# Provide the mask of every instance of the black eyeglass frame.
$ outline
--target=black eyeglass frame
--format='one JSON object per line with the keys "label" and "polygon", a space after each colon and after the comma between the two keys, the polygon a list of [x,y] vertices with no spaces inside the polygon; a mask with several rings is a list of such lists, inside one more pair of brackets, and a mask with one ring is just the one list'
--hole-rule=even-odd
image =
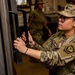
{"label": "black eyeglass frame", "polygon": [[65,22],[67,19],[74,18],[75,21],[75,17],[69,17],[61,15],[58,15],[58,19],[61,19],[61,22]]}

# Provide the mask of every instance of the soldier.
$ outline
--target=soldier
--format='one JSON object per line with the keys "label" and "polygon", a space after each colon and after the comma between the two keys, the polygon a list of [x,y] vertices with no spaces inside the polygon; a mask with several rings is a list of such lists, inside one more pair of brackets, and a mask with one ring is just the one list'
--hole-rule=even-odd
{"label": "soldier", "polygon": [[29,17],[29,21],[28,24],[29,30],[34,40],[35,41],[39,44],[42,45],[44,42],[43,37],[42,39],[43,35],[43,25],[49,33],[49,37],[51,35],[51,31],[50,30],[46,24],[46,22],[47,20],[45,15],[43,11],[42,13],[43,3],[41,0],[37,0],[35,3],[35,7],[34,11],[31,12]]}
{"label": "soldier", "polygon": [[[22,53],[35,58],[40,60],[40,61],[45,63],[45,64],[49,65],[49,69],[50,69],[49,75],[75,75],[75,5],[69,4],[67,5],[66,5],[63,11],[58,12],[59,16],[58,28],[60,31],[53,35],[41,46],[39,45],[34,41],[33,40],[30,34],[29,33],[30,46],[31,44],[32,49],[30,48],[26,47],[25,44],[21,38],[16,38],[18,39],[14,40],[14,47],[20,51]],[[38,50],[34,50],[33,48],[36,47],[37,49]],[[25,40],[26,40],[24,36],[23,38]]]}

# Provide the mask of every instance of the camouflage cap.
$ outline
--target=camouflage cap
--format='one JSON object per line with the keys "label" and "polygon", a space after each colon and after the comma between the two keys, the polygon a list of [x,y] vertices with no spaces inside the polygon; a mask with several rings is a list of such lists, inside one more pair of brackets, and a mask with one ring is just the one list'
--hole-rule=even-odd
{"label": "camouflage cap", "polygon": [[37,4],[43,4],[43,2],[39,1],[41,2],[37,2]]}
{"label": "camouflage cap", "polygon": [[71,4],[67,4],[64,9],[63,11],[58,12],[58,14],[68,17],[75,17],[75,5]]}
{"label": "camouflage cap", "polygon": [[36,0],[36,4],[44,4],[42,0]]}

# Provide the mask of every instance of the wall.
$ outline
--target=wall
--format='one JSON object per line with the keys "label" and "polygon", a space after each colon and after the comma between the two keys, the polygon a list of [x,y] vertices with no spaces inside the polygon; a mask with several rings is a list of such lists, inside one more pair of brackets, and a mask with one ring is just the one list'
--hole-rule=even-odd
{"label": "wall", "polygon": [[[67,0],[58,0],[58,5],[65,6],[67,4],[66,1]],[[62,3],[62,1],[63,1],[63,2]]]}
{"label": "wall", "polygon": [[64,7],[66,4],[66,0],[63,0],[63,3],[62,0],[43,0],[44,3],[47,3],[48,1],[49,5],[50,5],[57,11],[58,10],[57,6],[60,5],[62,6],[60,7]]}

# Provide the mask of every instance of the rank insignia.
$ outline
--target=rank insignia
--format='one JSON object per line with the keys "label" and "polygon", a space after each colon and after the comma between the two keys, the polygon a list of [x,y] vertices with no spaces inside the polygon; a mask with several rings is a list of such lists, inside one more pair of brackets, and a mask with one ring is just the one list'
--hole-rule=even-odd
{"label": "rank insignia", "polygon": [[68,54],[75,52],[74,47],[71,45],[67,46],[64,48],[64,51]]}

